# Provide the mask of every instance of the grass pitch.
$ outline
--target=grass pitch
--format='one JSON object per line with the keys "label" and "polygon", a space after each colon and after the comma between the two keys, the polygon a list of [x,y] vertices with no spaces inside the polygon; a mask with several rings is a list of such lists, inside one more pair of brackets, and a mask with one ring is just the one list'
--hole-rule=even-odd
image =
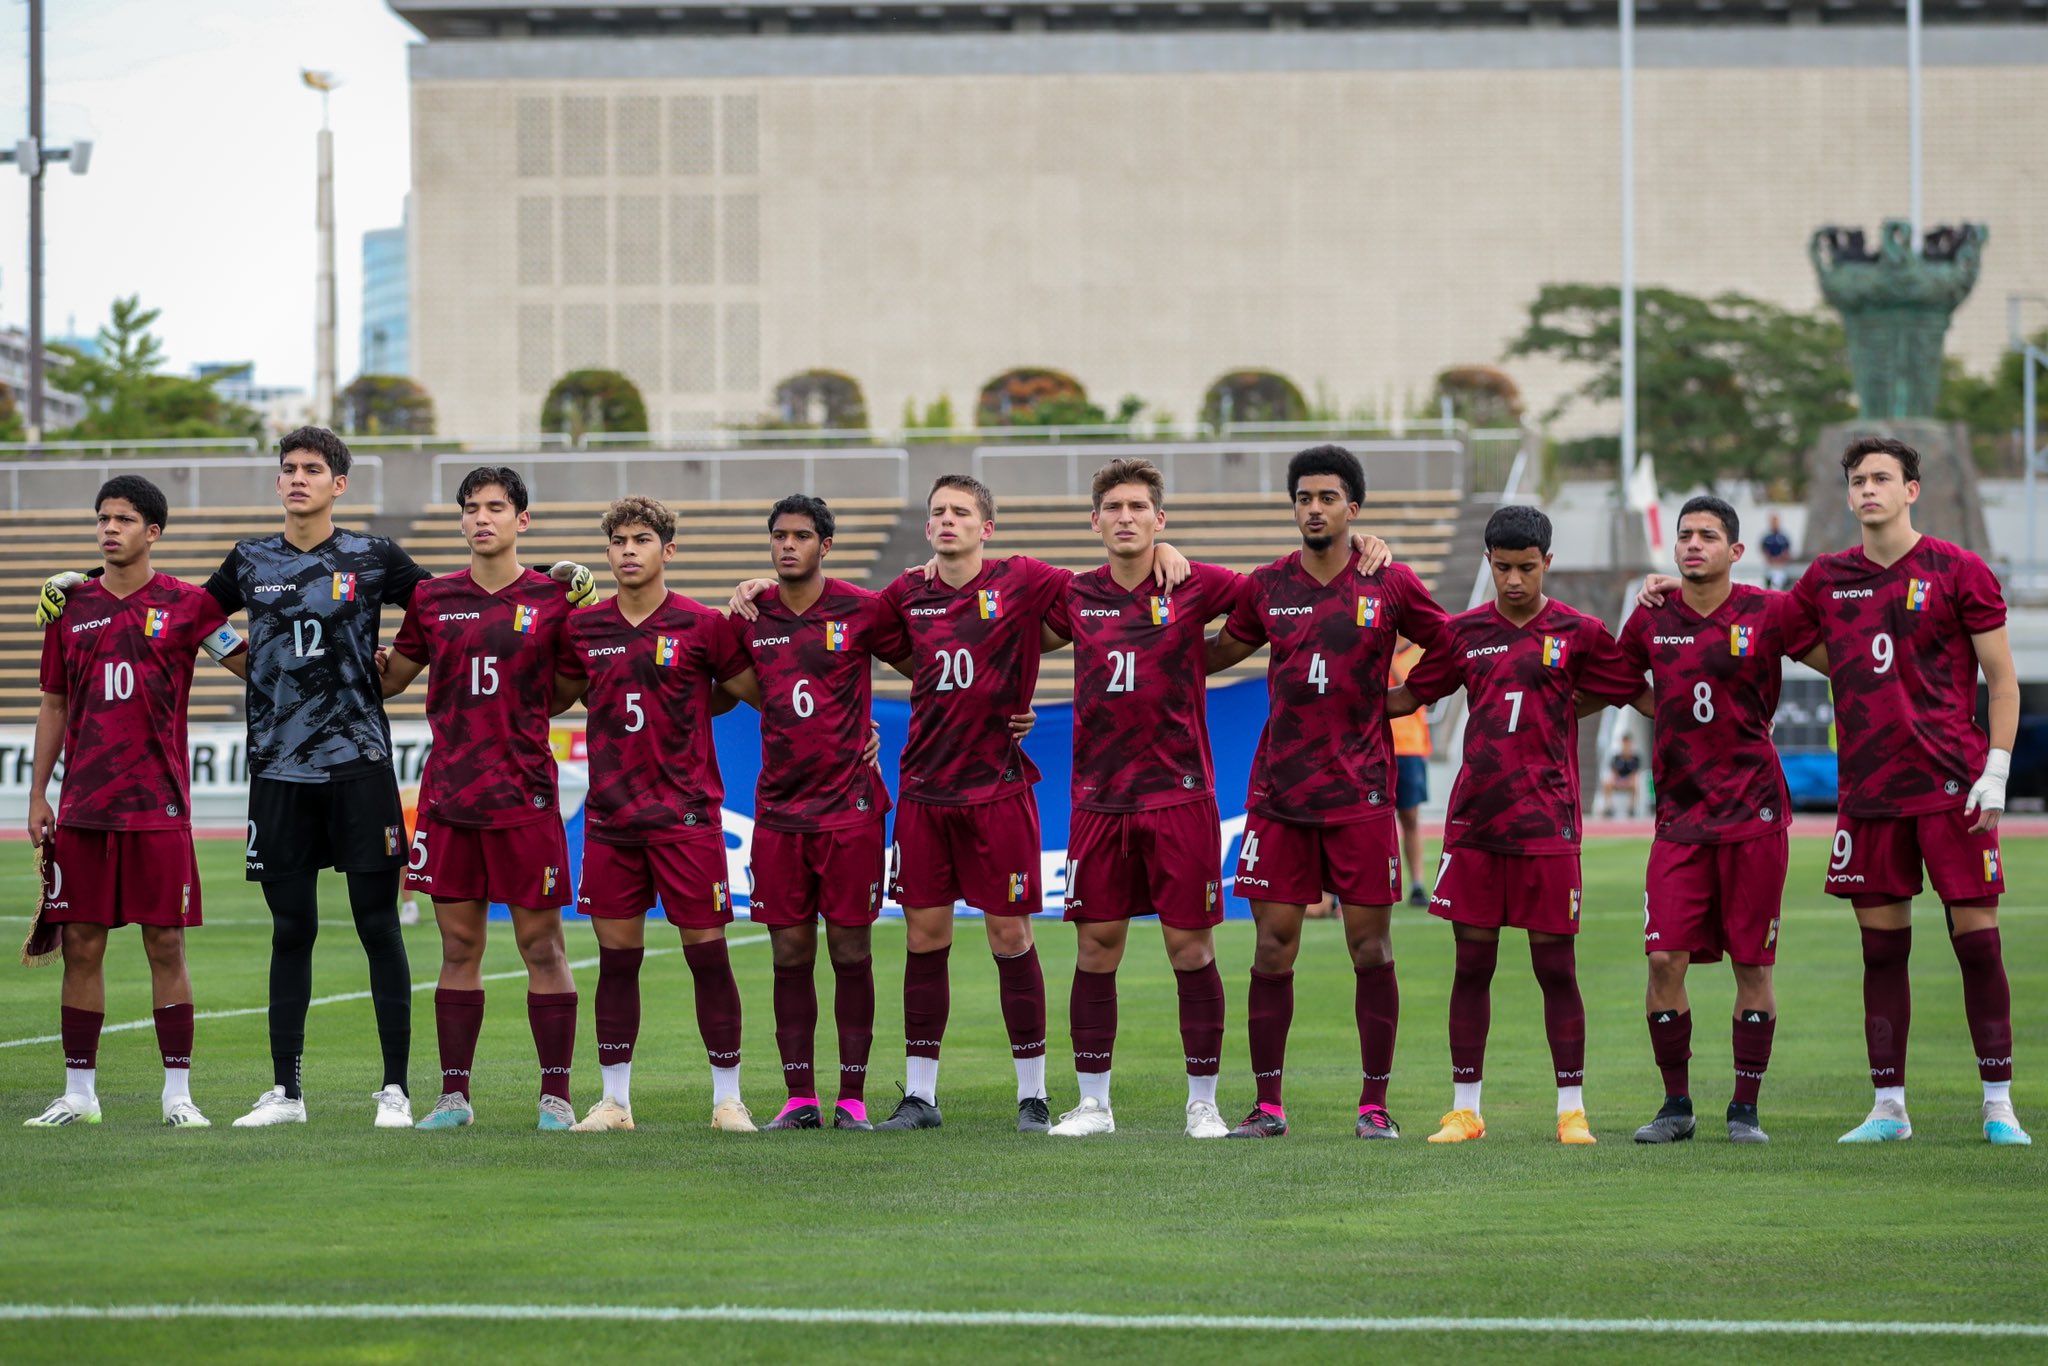
{"label": "grass pitch", "polygon": [[[99,1056],[104,1125],[56,1132],[16,1128],[62,1087],[55,1043],[0,1049],[0,1360],[487,1361],[611,1353],[650,1357],[1074,1360],[1112,1354],[1200,1363],[1264,1352],[1327,1360],[1507,1351],[1542,1360],[1702,1351],[1774,1359],[1858,1361],[1901,1345],[1883,1336],[1701,1335],[1571,1331],[1568,1327],[1344,1333],[1262,1329],[579,1321],[20,1321],[3,1317],[19,1305],[339,1304],[655,1306],[1298,1316],[2048,1323],[2048,1112],[2038,1080],[2048,1044],[2048,839],[2008,840],[2004,942],[2014,998],[2020,1115],[2043,1133],[2043,1151],[1988,1148],[1977,1129],[1978,1083],[1938,904],[1922,901],[1910,1080],[1916,1137],[1907,1145],[1842,1148],[1833,1141],[1866,1112],[1857,937],[1849,911],[1819,895],[1825,841],[1795,839],[1779,978],[1780,1029],[1761,1104],[1772,1145],[1737,1149],[1721,1138],[1732,983],[1724,965],[1693,970],[1694,1076],[1701,1140],[1664,1149],[1628,1142],[1662,1095],[1642,1019],[1641,840],[1589,844],[1580,970],[1589,1019],[1587,1092],[1598,1148],[1559,1148],[1539,1002],[1520,936],[1509,935],[1496,984],[1483,1142],[1443,1150],[1421,1142],[1449,1101],[1445,1014],[1452,936],[1419,911],[1396,917],[1404,1012],[1391,1104],[1408,1137],[1370,1145],[1350,1137],[1358,1073],[1349,970],[1336,924],[1307,927],[1287,1075],[1291,1136],[1275,1143],[1193,1143],[1182,1137],[1174,988],[1155,934],[1141,929],[1121,974],[1115,1136],[1080,1143],[1015,1135],[1011,1068],[979,924],[961,923],[941,1090],[947,1125],[939,1133],[720,1135],[706,1129],[710,1091],[680,952],[647,960],[632,1135],[536,1134],[532,1047],[518,977],[493,982],[475,1075],[478,1126],[431,1135],[372,1131],[368,1095],[379,1079],[368,1000],[315,1006],[305,1067],[310,1125],[245,1133],[226,1127],[270,1083],[262,1013],[199,1021],[193,1092],[218,1128],[178,1133],[157,1127],[160,1072],[149,1028],[107,1033]],[[188,940],[200,1012],[263,1006],[268,920],[226,840],[201,846],[210,924]],[[747,1098],[763,1120],[779,1105],[765,935],[740,924],[732,956],[746,996]],[[899,1075],[901,924],[877,929],[879,1018],[869,1097],[885,1115]],[[1250,925],[1231,921],[1218,935],[1231,1009],[1222,1097],[1227,1114],[1252,1100],[1242,1023]],[[0,975],[0,1041],[55,1033],[57,971]],[[1074,1103],[1064,1015],[1072,933],[1038,923],[1050,997],[1054,1110]],[[325,899],[315,995],[363,991],[366,977],[337,885]],[[120,934],[109,956],[109,1025],[148,1018],[147,974],[137,935]],[[1918,1357],[2039,1360],[2042,1340],[1938,1338],[1904,1344]],[[416,994],[413,1080],[423,1114],[436,1076],[431,994]],[[575,1093],[579,1110],[598,1094],[587,966]],[[430,983],[439,958],[432,924],[408,932],[415,982]],[[830,970],[821,968],[820,1081],[834,1076]],[[24,908],[33,888],[19,849],[0,898]],[[494,926],[487,972],[518,968],[508,927]],[[571,959],[595,959],[588,927],[570,924]]]}

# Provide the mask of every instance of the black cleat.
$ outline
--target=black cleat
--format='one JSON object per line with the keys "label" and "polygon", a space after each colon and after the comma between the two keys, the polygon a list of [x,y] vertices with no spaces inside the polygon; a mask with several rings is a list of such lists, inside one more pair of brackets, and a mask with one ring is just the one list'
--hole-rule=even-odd
{"label": "black cleat", "polygon": [[763,1131],[812,1130],[820,1129],[822,1125],[820,1108],[814,1104],[785,1109],[769,1122],[761,1126]]}
{"label": "black cleat", "polygon": [[1654,1120],[1635,1131],[1634,1140],[1640,1144],[1652,1144],[1688,1141],[1694,1137],[1695,1123],[1692,1104],[1688,1096],[1668,1096]]}
{"label": "black cleat", "polygon": [[1416,884],[1411,890],[1407,903],[1412,907],[1422,908],[1427,907],[1429,899],[1427,892],[1420,884]]}
{"label": "black cleat", "polygon": [[1018,1105],[1017,1130],[1021,1133],[1048,1133],[1051,1124],[1048,1100],[1043,1097],[1031,1097],[1020,1101]]}
{"label": "black cleat", "polygon": [[878,1131],[898,1131],[939,1128],[943,1124],[940,1109],[933,1103],[906,1092],[892,1114],[885,1120],[873,1127]]}
{"label": "black cleat", "polygon": [[1740,1143],[1767,1143],[1770,1139],[1760,1126],[1758,1111],[1756,1105],[1731,1103],[1726,1114],[1728,1135],[1731,1142]]}
{"label": "black cleat", "polygon": [[834,1130],[871,1131],[875,1126],[869,1121],[863,1118],[856,1118],[844,1105],[835,1105],[833,1125]]}
{"label": "black cleat", "polygon": [[1354,1133],[1360,1139],[1399,1139],[1400,1128],[1383,1106],[1371,1105],[1361,1109]]}
{"label": "black cleat", "polygon": [[1285,1118],[1255,1106],[1243,1121],[1228,1133],[1225,1137],[1245,1139],[1282,1137],[1288,1133],[1288,1127]]}

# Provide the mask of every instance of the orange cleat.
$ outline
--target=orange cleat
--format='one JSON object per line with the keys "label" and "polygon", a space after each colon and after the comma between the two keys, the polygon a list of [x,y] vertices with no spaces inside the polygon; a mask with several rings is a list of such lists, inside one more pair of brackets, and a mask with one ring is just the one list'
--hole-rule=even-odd
{"label": "orange cleat", "polygon": [[1458,1143],[1481,1138],[1485,1135],[1484,1121],[1477,1112],[1467,1109],[1457,1109],[1443,1116],[1440,1130],[1426,1139],[1430,1143]]}
{"label": "orange cleat", "polygon": [[1558,1119],[1558,1141],[1563,1144],[1574,1145],[1591,1145],[1597,1142],[1590,1130],[1586,1114],[1583,1109],[1576,1109],[1560,1115]]}

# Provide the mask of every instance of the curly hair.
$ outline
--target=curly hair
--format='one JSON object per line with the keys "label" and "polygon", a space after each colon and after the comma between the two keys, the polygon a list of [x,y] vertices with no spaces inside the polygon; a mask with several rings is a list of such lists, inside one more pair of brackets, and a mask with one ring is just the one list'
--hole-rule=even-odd
{"label": "curly hair", "polygon": [[675,517],[660,501],[642,495],[629,495],[614,501],[601,521],[601,529],[608,542],[621,528],[641,524],[653,532],[662,544],[673,543],[675,536]]}

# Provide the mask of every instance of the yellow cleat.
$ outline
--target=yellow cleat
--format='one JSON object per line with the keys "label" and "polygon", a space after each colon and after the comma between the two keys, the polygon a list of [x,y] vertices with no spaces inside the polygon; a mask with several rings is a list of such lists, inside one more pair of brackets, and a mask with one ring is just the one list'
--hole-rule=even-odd
{"label": "yellow cleat", "polygon": [[1482,1138],[1486,1132],[1484,1122],[1479,1114],[1470,1109],[1457,1109],[1442,1116],[1441,1129],[1427,1138],[1428,1143],[1457,1143]]}
{"label": "yellow cleat", "polygon": [[1575,1109],[1559,1116],[1557,1131],[1559,1143],[1571,1145],[1591,1145],[1597,1142],[1590,1130],[1586,1114],[1583,1109]]}
{"label": "yellow cleat", "polygon": [[715,1104],[709,1125],[716,1131],[749,1133],[758,1132],[747,1107],[738,1098],[730,1098]]}
{"label": "yellow cleat", "polygon": [[635,1127],[630,1109],[607,1095],[591,1107],[582,1120],[570,1126],[573,1132],[632,1131]]}

